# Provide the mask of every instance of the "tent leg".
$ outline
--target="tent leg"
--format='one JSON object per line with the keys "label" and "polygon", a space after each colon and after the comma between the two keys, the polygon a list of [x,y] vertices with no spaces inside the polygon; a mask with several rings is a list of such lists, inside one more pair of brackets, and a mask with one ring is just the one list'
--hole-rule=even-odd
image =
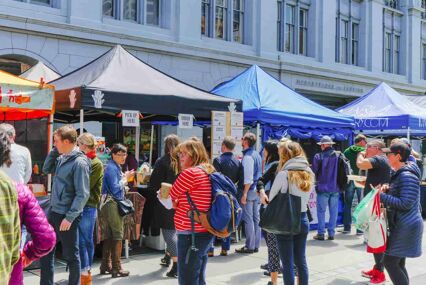
{"label": "tent leg", "polygon": [[261,136],[260,123],[257,123],[256,130],[256,137],[257,135],[256,144],[256,150],[259,151],[260,151],[260,146]]}
{"label": "tent leg", "polygon": [[152,168],[152,161],[153,151],[153,147],[154,131],[154,127],[156,126],[152,125],[151,128],[150,146],[149,160],[149,164]]}
{"label": "tent leg", "polygon": [[135,156],[137,161],[139,162],[140,152],[140,125],[136,127],[135,138]]}
{"label": "tent leg", "polygon": [[83,134],[84,124],[84,110],[82,109],[80,109],[80,135]]}
{"label": "tent leg", "polygon": [[407,130],[407,138],[410,143],[410,127],[408,127]]}
{"label": "tent leg", "polygon": [[[53,146],[53,114],[50,114],[48,120],[48,140],[47,153],[49,153]],[[47,193],[51,193],[52,179],[52,174],[48,174],[47,177]]]}

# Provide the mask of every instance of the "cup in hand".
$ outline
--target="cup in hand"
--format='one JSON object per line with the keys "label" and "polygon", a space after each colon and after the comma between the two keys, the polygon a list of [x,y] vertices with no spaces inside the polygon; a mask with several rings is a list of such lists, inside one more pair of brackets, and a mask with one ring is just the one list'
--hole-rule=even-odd
{"label": "cup in hand", "polygon": [[172,184],[163,182],[162,184],[161,182],[160,195],[162,199],[167,199],[169,197],[169,193],[172,187]]}

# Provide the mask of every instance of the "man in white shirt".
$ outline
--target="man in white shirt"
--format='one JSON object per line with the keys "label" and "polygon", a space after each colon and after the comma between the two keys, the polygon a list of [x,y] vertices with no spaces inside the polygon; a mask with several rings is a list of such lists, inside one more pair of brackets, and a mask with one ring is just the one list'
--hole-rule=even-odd
{"label": "man in white shirt", "polygon": [[4,123],[0,124],[0,128],[5,131],[11,144],[11,158],[12,164],[8,167],[5,165],[1,165],[0,169],[8,175],[15,182],[27,184],[31,178],[32,170],[32,164],[30,151],[26,147],[19,145],[15,143],[16,133],[15,128],[9,124]]}

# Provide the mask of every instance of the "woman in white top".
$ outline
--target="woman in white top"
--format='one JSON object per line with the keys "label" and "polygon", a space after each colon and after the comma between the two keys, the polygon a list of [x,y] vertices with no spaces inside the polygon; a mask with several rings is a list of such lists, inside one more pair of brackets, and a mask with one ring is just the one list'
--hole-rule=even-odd
{"label": "woman in white top", "polygon": [[261,200],[263,204],[273,200],[280,190],[284,193],[290,189],[291,194],[301,197],[301,230],[299,234],[295,235],[276,235],[278,243],[278,247],[283,267],[283,277],[285,285],[295,285],[293,263],[297,268],[300,285],[308,285],[308,268],[306,260],[306,242],[309,229],[309,221],[306,213],[309,197],[314,185],[314,174],[310,168],[304,152],[299,143],[293,141],[279,142],[278,147],[280,158],[277,174],[269,194],[269,198],[261,192]]}

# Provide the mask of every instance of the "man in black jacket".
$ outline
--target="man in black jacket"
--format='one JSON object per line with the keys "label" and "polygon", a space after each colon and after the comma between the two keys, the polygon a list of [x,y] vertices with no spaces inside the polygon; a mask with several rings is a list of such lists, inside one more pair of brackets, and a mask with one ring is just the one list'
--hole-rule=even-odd
{"label": "man in black jacket", "polygon": [[[221,150],[222,154],[218,157],[213,160],[213,165],[217,171],[221,173],[231,179],[238,187],[239,192],[241,191],[243,184],[243,168],[241,162],[237,159],[233,153],[236,144],[235,139],[229,136],[224,138],[221,146]],[[227,252],[230,248],[230,237],[222,239],[222,249],[220,255],[225,256],[227,255]],[[214,255],[214,249],[212,246],[209,251],[209,255],[210,257]]]}

